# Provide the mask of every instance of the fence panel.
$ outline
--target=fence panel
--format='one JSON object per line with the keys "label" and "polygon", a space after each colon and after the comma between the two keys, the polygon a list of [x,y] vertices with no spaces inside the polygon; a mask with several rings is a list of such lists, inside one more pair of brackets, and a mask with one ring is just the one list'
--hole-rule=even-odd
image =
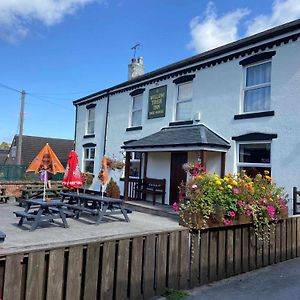
{"label": "fence panel", "polygon": [[245,225],[189,233],[188,229],[153,234],[141,235],[119,240],[110,240],[63,247],[56,249],[45,249],[27,253],[4,255],[0,256],[0,299],[10,300],[29,299],[149,299],[155,295],[161,295],[169,288],[180,288],[185,289],[218,280],[288,259],[299,255],[300,217],[283,220],[277,224],[275,230],[271,232],[270,243],[262,243],[255,236],[253,226]]}

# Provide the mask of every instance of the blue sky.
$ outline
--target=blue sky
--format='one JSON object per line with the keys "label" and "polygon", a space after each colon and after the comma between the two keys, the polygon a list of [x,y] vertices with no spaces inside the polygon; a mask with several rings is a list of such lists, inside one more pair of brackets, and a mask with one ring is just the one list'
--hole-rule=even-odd
{"label": "blue sky", "polygon": [[[31,135],[67,138],[74,138],[74,108],[71,101],[95,91],[126,81],[127,75],[127,66],[132,56],[131,47],[138,42],[143,45],[137,54],[143,56],[147,73],[157,68],[240,38],[300,17],[300,0],[271,0],[259,1],[233,0],[229,1],[217,0],[213,1],[187,0],[105,0],[41,0],[37,1],[27,0],[18,1],[0,0],[0,83],[29,93],[26,97],[24,134]],[[20,106],[20,94],[4,88],[0,86],[0,142],[4,140],[9,142],[17,131]]]}

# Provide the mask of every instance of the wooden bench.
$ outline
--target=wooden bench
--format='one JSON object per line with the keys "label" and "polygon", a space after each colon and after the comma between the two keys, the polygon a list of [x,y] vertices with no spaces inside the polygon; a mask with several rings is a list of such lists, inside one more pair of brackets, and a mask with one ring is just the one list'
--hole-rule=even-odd
{"label": "wooden bench", "polygon": [[165,204],[165,193],[166,183],[166,179],[161,179],[149,178],[145,177],[140,184],[137,189],[137,192],[142,194],[142,199],[146,201],[146,195],[148,194],[152,194],[153,198],[153,205],[157,204],[156,203],[156,196],[161,194],[162,198],[162,203]]}
{"label": "wooden bench", "polygon": [[0,242],[4,242],[5,238],[6,238],[6,234],[4,232],[0,231]]}

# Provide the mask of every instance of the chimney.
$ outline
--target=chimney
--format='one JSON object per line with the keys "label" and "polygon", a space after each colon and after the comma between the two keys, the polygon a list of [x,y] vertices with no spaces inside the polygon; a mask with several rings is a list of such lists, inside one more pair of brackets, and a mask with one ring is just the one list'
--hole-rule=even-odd
{"label": "chimney", "polygon": [[128,65],[128,80],[135,78],[144,74],[144,68],[143,59],[140,55],[140,57],[138,57],[138,61],[137,62],[135,58],[132,58],[131,62],[132,63]]}

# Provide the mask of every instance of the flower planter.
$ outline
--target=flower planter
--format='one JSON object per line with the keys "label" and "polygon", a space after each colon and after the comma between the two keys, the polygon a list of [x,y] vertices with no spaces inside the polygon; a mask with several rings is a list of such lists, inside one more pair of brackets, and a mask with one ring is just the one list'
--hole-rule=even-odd
{"label": "flower planter", "polygon": [[[232,226],[249,224],[253,223],[251,218],[246,215],[239,215],[233,219],[231,223],[229,224],[224,224],[224,222],[221,222],[216,220],[211,217],[207,220],[205,225],[203,215],[199,213],[196,213],[180,212],[179,224],[186,227],[194,229],[217,228]],[[287,219],[288,215],[287,213],[283,212],[278,216],[278,220],[280,220]]]}
{"label": "flower planter", "polygon": [[214,219],[212,217],[207,220],[205,225],[205,222],[202,214],[198,213],[194,213],[182,212],[180,214],[179,224],[183,226],[195,229],[214,228],[226,227],[234,225],[251,224],[252,222],[251,218],[245,215],[241,215],[236,218],[233,219],[231,224],[225,225],[224,222],[221,222]]}

